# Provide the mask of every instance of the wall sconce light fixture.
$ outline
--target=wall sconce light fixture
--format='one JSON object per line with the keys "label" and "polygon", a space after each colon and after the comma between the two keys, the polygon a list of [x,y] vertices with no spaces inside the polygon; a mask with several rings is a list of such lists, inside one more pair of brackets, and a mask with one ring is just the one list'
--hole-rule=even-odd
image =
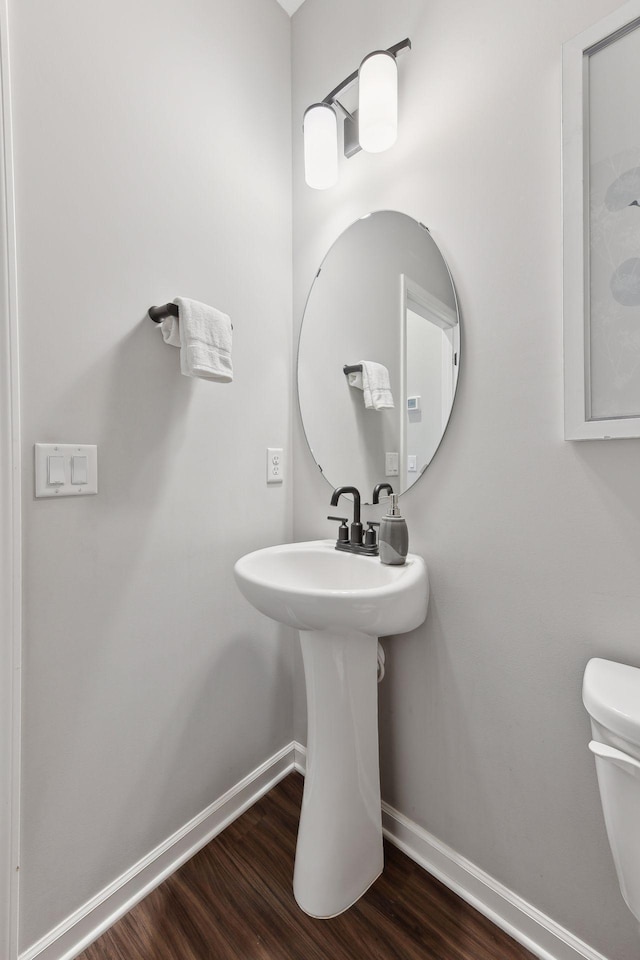
{"label": "wall sconce light fixture", "polygon": [[311,105],[305,112],[303,122],[305,178],[308,185],[316,189],[325,189],[334,185],[338,178],[338,139],[337,116],[332,106],[324,101]]}
{"label": "wall sconce light fixture", "polygon": [[[312,105],[305,111],[303,122],[305,179],[309,186],[316,189],[325,189],[336,184],[338,177],[338,139],[336,106],[344,116],[344,154],[348,159],[361,149],[373,153],[381,152],[392,146],[397,139],[398,89],[396,56],[402,50],[411,48],[411,41],[407,38],[386,50],[372,52],[365,57],[358,70],[349,75],[320,102]],[[343,106],[338,97],[358,80],[358,108],[351,113]]]}

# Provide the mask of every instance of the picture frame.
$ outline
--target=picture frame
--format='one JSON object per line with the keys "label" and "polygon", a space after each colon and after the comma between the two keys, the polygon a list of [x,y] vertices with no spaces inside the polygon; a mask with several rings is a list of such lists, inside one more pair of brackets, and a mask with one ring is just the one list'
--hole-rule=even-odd
{"label": "picture frame", "polygon": [[[640,54],[640,1],[631,1],[563,45],[562,116],[563,180],[563,301],[565,412],[565,440],[603,439],[640,437]],[[634,75],[638,63],[638,95],[628,78]],[[638,102],[637,122],[634,97]]]}

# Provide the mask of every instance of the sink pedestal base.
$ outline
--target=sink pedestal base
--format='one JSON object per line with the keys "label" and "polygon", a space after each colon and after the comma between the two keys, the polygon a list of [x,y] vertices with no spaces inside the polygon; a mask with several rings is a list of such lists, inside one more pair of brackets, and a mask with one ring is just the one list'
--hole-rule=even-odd
{"label": "sink pedestal base", "polygon": [[295,898],[304,911],[314,917],[327,918],[343,912],[357,900],[383,871],[383,856],[378,741],[377,662],[377,638],[359,632],[300,631],[304,664],[308,717],[307,765],[302,808],[297,844],[293,885]]}

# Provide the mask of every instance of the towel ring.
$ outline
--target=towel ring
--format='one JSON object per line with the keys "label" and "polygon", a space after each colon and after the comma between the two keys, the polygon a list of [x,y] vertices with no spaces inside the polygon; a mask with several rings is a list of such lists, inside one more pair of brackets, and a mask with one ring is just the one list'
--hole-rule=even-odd
{"label": "towel ring", "polygon": [[[176,303],[168,303],[161,306],[151,306],[148,311],[149,318],[156,324],[160,323],[165,319],[171,316],[177,318],[179,317],[179,309]],[[233,331],[233,323],[231,323],[231,328]]]}
{"label": "towel ring", "polygon": [[178,306],[173,303],[168,303],[161,306],[151,306],[148,311],[149,318],[155,323],[160,323],[169,316],[178,317]]}

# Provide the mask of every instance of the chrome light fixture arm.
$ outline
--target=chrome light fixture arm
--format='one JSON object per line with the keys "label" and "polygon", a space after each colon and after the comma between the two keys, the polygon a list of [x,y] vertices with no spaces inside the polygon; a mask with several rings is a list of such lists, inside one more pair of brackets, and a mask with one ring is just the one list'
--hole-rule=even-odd
{"label": "chrome light fixture arm", "polygon": [[[322,190],[334,184],[338,177],[337,154],[337,124],[336,107],[344,116],[344,131],[343,150],[345,157],[349,158],[364,148],[370,152],[379,152],[388,148],[394,142],[397,131],[397,70],[394,65],[391,77],[386,68],[385,84],[391,85],[392,93],[383,98],[385,105],[392,115],[389,127],[382,126],[382,137],[378,130],[361,141],[359,117],[359,110],[350,112],[338,98],[360,78],[360,105],[365,109],[362,103],[363,89],[366,84],[363,72],[371,73],[371,68],[379,76],[385,60],[391,58],[394,62],[401,51],[412,48],[409,37],[386,49],[367,54],[359,67],[342,81],[321,101],[314,103],[305,110],[303,125],[305,164],[305,179],[309,186]],[[370,95],[367,101],[369,108],[366,112],[370,121],[371,108],[377,114],[377,105]],[[368,131],[369,125],[363,120],[362,135]],[[377,69],[371,66],[374,60],[378,65]],[[379,123],[377,116],[373,126]]]}
{"label": "chrome light fixture arm", "polygon": [[[350,158],[359,152],[362,148],[359,142],[358,119],[358,109],[351,112],[347,110],[338,98],[341,94],[345,92],[358,80],[359,68],[347,77],[326,96],[322,102],[333,107],[338,107],[344,116],[343,135],[343,153],[346,158]],[[411,49],[411,38],[406,38],[384,51],[395,58],[402,51]]]}

